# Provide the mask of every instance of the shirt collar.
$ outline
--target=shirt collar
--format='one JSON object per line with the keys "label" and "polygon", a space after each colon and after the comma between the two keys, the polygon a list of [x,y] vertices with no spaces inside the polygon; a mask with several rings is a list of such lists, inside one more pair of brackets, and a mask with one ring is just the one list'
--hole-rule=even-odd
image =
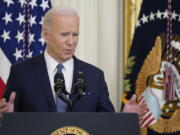
{"label": "shirt collar", "polygon": [[[57,69],[56,68],[59,63],[52,57],[48,54],[47,50],[46,49],[44,55],[47,67],[47,68],[51,73],[55,73]],[[64,67],[63,71],[64,70],[69,70],[72,66],[73,68],[74,62],[73,58],[70,58],[70,59],[62,63]]]}
{"label": "shirt collar", "polygon": [[73,58],[72,58],[68,60],[63,63],[62,63],[64,67],[64,69],[68,71],[72,69],[71,68],[73,69],[74,62]]}

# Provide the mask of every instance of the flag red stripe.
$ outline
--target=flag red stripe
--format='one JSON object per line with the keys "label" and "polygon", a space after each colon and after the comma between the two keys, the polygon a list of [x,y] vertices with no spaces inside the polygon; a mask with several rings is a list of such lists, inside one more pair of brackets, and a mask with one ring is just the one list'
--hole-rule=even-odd
{"label": "flag red stripe", "polygon": [[146,127],[152,123],[155,119],[154,116],[153,118],[149,120],[145,126]]}
{"label": "flag red stripe", "polygon": [[150,113],[141,121],[140,125],[141,125],[151,117],[153,115]]}
{"label": "flag red stripe", "polygon": [[138,99],[138,102],[142,102],[140,101],[145,98],[143,96],[142,97],[141,95]]}
{"label": "flag red stripe", "polygon": [[2,98],[4,93],[5,87],[5,85],[1,78],[0,79],[0,100]]}

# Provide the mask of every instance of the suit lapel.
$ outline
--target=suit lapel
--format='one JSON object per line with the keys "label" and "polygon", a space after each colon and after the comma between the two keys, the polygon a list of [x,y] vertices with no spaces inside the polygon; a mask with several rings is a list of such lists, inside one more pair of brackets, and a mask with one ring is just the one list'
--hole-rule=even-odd
{"label": "suit lapel", "polygon": [[37,76],[38,82],[39,85],[41,89],[40,89],[44,95],[47,99],[47,102],[49,106],[51,111],[55,112],[57,111],[56,108],[55,102],[53,96],[51,87],[48,74],[47,71],[46,65],[44,57],[44,54],[42,54],[38,57],[36,58],[38,58],[34,63],[35,67],[34,65],[35,69],[34,67],[35,75]]}
{"label": "suit lapel", "polygon": [[[82,71],[83,67],[81,61],[74,56],[73,58],[74,60],[74,69],[73,76],[73,80],[71,92],[72,93],[76,92],[75,91],[75,86],[74,88],[75,81],[76,75],[77,77],[78,72],[81,72],[79,71],[84,72]],[[76,99],[76,96],[78,95],[74,95],[70,98],[72,98],[72,100]]]}

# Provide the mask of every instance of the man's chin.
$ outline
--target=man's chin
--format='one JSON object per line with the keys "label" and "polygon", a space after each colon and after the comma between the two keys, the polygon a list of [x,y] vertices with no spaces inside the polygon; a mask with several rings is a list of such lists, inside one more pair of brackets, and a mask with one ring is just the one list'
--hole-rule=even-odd
{"label": "man's chin", "polygon": [[71,55],[66,55],[64,58],[65,62],[66,61],[72,58],[73,57],[72,53]]}

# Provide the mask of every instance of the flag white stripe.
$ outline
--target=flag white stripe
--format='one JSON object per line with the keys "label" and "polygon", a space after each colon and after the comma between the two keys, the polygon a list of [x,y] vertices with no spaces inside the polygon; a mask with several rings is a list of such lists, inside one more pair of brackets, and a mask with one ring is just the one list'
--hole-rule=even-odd
{"label": "flag white stripe", "polygon": [[141,127],[145,127],[152,124],[156,122],[156,119],[151,115],[150,115],[147,120],[145,120],[142,124],[141,122]]}
{"label": "flag white stripe", "polygon": [[0,49],[0,76],[5,84],[6,84],[7,80],[8,79],[10,70],[11,64],[7,57],[5,56],[1,48]]}
{"label": "flag white stripe", "polygon": [[137,99],[139,103],[143,98],[143,96],[141,94],[138,99]]}
{"label": "flag white stripe", "polygon": [[142,118],[141,122],[146,118],[147,118],[150,113],[149,110]]}
{"label": "flag white stripe", "polygon": [[148,111],[143,117],[141,121],[140,122],[140,126],[143,127],[150,125],[155,122],[156,122],[156,119],[155,119],[150,111]]}

